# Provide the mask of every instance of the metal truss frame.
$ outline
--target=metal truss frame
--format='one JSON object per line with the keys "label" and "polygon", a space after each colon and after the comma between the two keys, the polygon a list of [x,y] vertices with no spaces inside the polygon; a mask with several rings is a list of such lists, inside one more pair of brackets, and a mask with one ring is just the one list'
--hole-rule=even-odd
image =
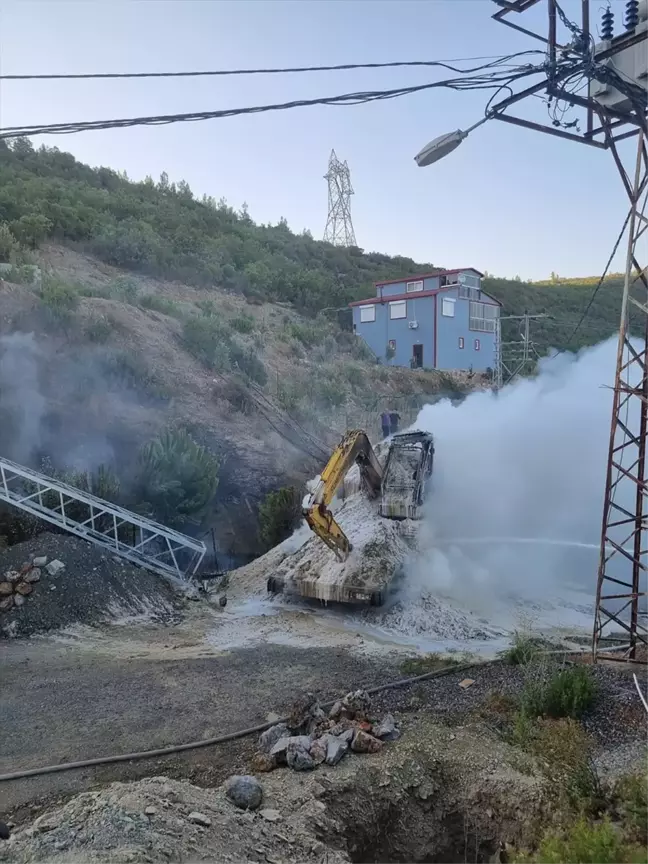
{"label": "metal truss frame", "polygon": [[[648,487],[646,477],[646,439],[648,431],[648,270],[645,265],[648,254],[648,126],[642,105],[623,114],[600,104],[596,99],[568,92],[563,85],[581,66],[561,68],[559,53],[567,48],[582,61],[582,77],[592,81],[591,56],[590,0],[581,0],[581,25],[572,29],[573,39],[568,47],[557,42],[557,19],[563,15],[556,0],[547,0],[547,36],[516,24],[512,19],[538,4],[541,0],[493,0],[500,7],[492,18],[545,44],[548,55],[540,81],[489,107],[489,117],[611,152],[629,198],[628,242],[618,346],[602,525],[592,651],[593,661],[602,656],[623,660],[648,662],[648,617],[640,601],[648,599]],[[537,123],[506,113],[510,106],[541,92],[586,111],[586,130],[582,134]],[[598,63],[627,48],[648,40],[648,31],[643,28],[612,38],[610,48],[595,55]],[[617,143],[637,135],[637,156],[632,180],[623,164]],[[631,342],[629,316],[631,308],[641,323],[638,329],[639,347]],[[619,500],[629,489],[631,502]],[[639,249],[643,249],[644,263],[639,263]],[[603,653],[606,647],[614,647],[614,651]]]}
{"label": "metal truss frame", "polygon": [[[492,105],[489,110],[489,116],[497,120],[602,149],[608,149],[613,143],[646,131],[646,119],[637,115],[622,113],[596,104],[593,99],[583,97],[565,90],[562,85],[565,78],[574,75],[573,71],[560,72],[557,62],[558,52],[568,47],[557,42],[557,0],[546,0],[548,12],[547,35],[535,32],[514,22],[510,17],[523,14],[542,0],[492,0],[501,8],[493,14],[492,19],[547,45],[547,60],[542,80]],[[543,91],[553,98],[585,109],[586,131],[580,134],[528,120],[506,112],[513,105]],[[637,33],[625,33],[613,39],[611,47],[595,56],[598,62],[608,59],[628,47],[648,40],[648,30]],[[591,37],[590,18],[590,0],[581,0],[581,16],[580,27],[588,43]]]}
{"label": "metal truss frame", "polygon": [[44,520],[139,566],[163,576],[186,582],[196,573],[205,555],[206,547],[203,543],[59,481],[0,457],[0,500]]}
{"label": "metal truss frame", "polygon": [[[644,133],[638,141],[634,180],[628,178],[614,144],[612,149],[631,203],[623,297],[617,356],[607,474],[606,479],[593,639],[593,657],[648,661],[648,619],[640,604],[641,598],[648,598],[648,486],[646,472],[646,440],[648,432],[648,266],[648,139]],[[640,345],[632,344],[629,323],[630,309],[638,310],[642,324]],[[633,506],[621,503],[617,495],[621,488],[632,490]],[[605,652],[606,647],[614,647],[616,652]],[[638,414],[638,421],[629,417]]]}

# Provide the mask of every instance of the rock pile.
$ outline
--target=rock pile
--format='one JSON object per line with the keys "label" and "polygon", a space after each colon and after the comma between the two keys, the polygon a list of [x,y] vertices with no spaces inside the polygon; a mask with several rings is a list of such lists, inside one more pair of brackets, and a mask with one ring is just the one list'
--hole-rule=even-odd
{"label": "rock pile", "polygon": [[370,719],[370,700],[366,691],[357,690],[347,694],[343,699],[335,703],[327,715],[311,693],[296,701],[286,722],[277,723],[261,734],[259,741],[259,751],[253,758],[253,767],[260,772],[266,772],[285,765],[296,771],[312,770],[323,764],[334,766],[350,751],[357,753],[378,753],[386,741],[395,741],[400,735],[393,717],[388,714],[378,723]]}
{"label": "rock pile", "polygon": [[18,570],[10,569],[5,572],[0,583],[0,613],[5,613],[24,605],[28,597],[34,592],[36,584],[40,582],[44,570],[49,576],[55,576],[65,569],[65,565],[59,560],[53,560],[48,563],[48,556],[31,556],[29,560],[23,563]]}

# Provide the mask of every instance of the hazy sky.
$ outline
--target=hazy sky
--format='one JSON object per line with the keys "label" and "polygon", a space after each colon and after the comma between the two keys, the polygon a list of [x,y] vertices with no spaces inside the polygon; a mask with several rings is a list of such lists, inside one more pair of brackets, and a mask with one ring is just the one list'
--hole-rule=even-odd
{"label": "hazy sky", "polygon": [[[42,137],[35,142],[60,146],[87,163],[125,170],[134,180],[166,170],[172,180],[186,179],[195,193],[224,197],[236,208],[246,201],[255,221],[277,222],[283,215],[295,231],[307,227],[321,238],[327,210],[326,167],[331,148],[349,162],[355,194],[351,206],[358,243],[365,249],[405,255],[446,267],[471,266],[500,275],[545,278],[553,270],[562,275],[596,274],[602,270],[627,208],[612,158],[604,152],[493,121],[475,131],[456,152],[437,165],[419,170],[412,158],[425,143],[440,133],[469,126],[481,117],[489,93],[434,90],[390,101],[354,107],[319,107],[198,123]],[[0,69],[2,73],[149,71],[309,65],[413,59],[446,59],[510,53],[539,47],[538,43],[491,20],[496,7],[490,0],[207,0],[132,0],[128,2],[0,0]],[[422,83],[450,75],[436,70],[391,70],[260,77],[107,81],[1,82],[0,87],[0,126],[210,110]],[[544,25],[545,3],[525,15],[526,23]],[[546,107],[533,99],[526,115],[546,120]],[[576,17],[578,3],[564,0],[563,8]],[[623,2],[611,0],[621,14]]]}

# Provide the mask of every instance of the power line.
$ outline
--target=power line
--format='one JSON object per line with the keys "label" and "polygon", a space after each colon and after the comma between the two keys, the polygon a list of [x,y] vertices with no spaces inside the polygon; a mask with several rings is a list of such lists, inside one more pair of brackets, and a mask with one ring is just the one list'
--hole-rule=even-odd
{"label": "power line", "polygon": [[72,73],[16,74],[0,75],[0,80],[69,80],[167,78],[196,77],[216,77],[267,74],[282,74],[388,68],[419,67],[442,67],[457,72],[472,72],[480,68],[463,70],[447,65],[456,62],[470,62],[482,60],[493,60],[498,62],[488,65],[505,65],[506,61],[523,56],[543,54],[541,50],[531,50],[508,55],[486,55],[473,57],[431,61],[396,61],[377,63],[360,63],[314,66],[221,70],[200,70],[169,72]]}
{"label": "power line", "polygon": [[42,134],[69,134],[77,132],[148,125],[164,125],[179,122],[190,122],[230,117],[320,105],[354,105],[395,98],[432,89],[445,87],[456,90],[472,90],[500,88],[504,80],[508,83],[530,75],[538,74],[544,70],[542,66],[519,66],[516,71],[497,74],[493,72],[479,76],[449,79],[413,86],[384,90],[349,93],[330,97],[294,100],[289,102],[223,110],[137,117],[95,121],[82,121],[6,128],[0,131],[0,140]]}

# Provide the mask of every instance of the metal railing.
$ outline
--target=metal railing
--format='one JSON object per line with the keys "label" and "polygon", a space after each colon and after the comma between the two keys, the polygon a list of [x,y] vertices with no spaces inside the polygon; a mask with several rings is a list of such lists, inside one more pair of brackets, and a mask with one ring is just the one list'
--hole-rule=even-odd
{"label": "metal railing", "polygon": [[62,482],[0,457],[0,500],[61,528],[137,565],[164,576],[186,581],[197,572],[206,551],[205,544],[153,521]]}

